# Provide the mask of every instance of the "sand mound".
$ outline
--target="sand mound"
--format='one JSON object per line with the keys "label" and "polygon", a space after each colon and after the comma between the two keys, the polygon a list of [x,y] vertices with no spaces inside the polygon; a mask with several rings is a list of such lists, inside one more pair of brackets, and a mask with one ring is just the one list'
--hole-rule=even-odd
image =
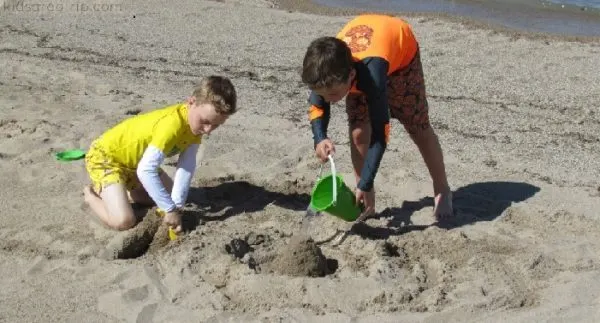
{"label": "sand mound", "polygon": [[280,248],[278,254],[273,261],[267,266],[269,271],[283,275],[296,276],[323,277],[329,273],[327,258],[323,254],[321,250],[311,238],[300,235],[298,236],[292,236],[289,243]]}
{"label": "sand mound", "polygon": [[167,246],[171,242],[168,231],[168,226],[161,221],[148,248],[147,253],[155,253]]}

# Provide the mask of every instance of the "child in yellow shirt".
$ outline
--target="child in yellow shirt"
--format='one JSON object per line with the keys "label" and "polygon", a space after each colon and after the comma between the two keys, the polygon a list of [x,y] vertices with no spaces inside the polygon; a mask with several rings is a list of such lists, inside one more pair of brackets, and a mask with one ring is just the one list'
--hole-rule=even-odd
{"label": "child in yellow shirt", "polygon": [[[145,204],[156,204],[159,209],[166,213],[164,220],[175,232],[181,231],[181,217],[178,210],[185,204],[191,180],[196,168],[196,156],[202,136],[209,134],[225,122],[236,110],[236,91],[230,80],[219,76],[210,76],[202,80],[191,96],[186,102],[172,105],[126,119],[104,133],[92,143],[86,155],[85,164],[92,183],[84,188],[84,198],[97,217],[110,228],[117,230],[128,230],[137,224],[130,202]],[[160,167],[165,158],[178,155],[177,167],[173,181]]]}

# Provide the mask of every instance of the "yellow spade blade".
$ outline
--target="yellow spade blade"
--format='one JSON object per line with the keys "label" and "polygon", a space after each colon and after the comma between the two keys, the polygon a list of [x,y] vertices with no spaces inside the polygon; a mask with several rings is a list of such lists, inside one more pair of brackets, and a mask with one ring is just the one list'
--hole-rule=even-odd
{"label": "yellow spade blade", "polygon": [[[176,240],[178,236],[170,226],[168,229],[168,236],[171,241]],[[157,210],[157,214],[161,217],[163,217],[167,214],[165,212],[161,210]]]}
{"label": "yellow spade blade", "polygon": [[169,227],[168,232],[169,239],[172,241],[177,239],[177,233],[174,232],[172,228]]}

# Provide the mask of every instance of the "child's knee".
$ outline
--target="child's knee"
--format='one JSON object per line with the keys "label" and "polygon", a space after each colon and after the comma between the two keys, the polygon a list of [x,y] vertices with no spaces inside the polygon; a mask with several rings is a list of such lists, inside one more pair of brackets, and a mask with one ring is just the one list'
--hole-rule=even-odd
{"label": "child's knee", "polygon": [[127,214],[123,214],[122,216],[118,217],[114,217],[113,225],[114,229],[121,231],[127,230],[133,228],[136,224],[136,219],[134,215],[132,213],[131,215]]}
{"label": "child's knee", "polygon": [[410,136],[415,143],[419,146],[435,144],[436,143],[438,138],[436,134],[431,127],[428,127],[424,129],[418,129],[418,130],[411,133],[410,132]]}
{"label": "child's knee", "polygon": [[351,136],[352,144],[356,145],[357,146],[368,145],[370,142],[371,132],[369,127],[367,126],[360,126],[352,128],[351,132]]}
{"label": "child's knee", "polygon": [[409,133],[411,137],[419,139],[420,138],[429,138],[435,136],[435,132],[434,132],[432,127],[428,126],[415,126],[407,128],[407,132]]}

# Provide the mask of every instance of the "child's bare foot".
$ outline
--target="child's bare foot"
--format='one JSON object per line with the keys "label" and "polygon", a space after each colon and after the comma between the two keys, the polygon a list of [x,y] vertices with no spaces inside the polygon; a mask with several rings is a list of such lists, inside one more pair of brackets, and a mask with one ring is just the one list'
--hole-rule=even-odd
{"label": "child's bare foot", "polygon": [[435,205],[434,206],[434,211],[433,215],[438,221],[443,219],[452,217],[454,216],[452,200],[452,192],[445,193],[441,193],[434,197],[434,201]]}
{"label": "child's bare foot", "polygon": [[93,191],[92,185],[87,185],[83,187],[84,199],[88,204],[89,202],[89,200],[94,197],[98,197],[98,196],[94,190]]}

